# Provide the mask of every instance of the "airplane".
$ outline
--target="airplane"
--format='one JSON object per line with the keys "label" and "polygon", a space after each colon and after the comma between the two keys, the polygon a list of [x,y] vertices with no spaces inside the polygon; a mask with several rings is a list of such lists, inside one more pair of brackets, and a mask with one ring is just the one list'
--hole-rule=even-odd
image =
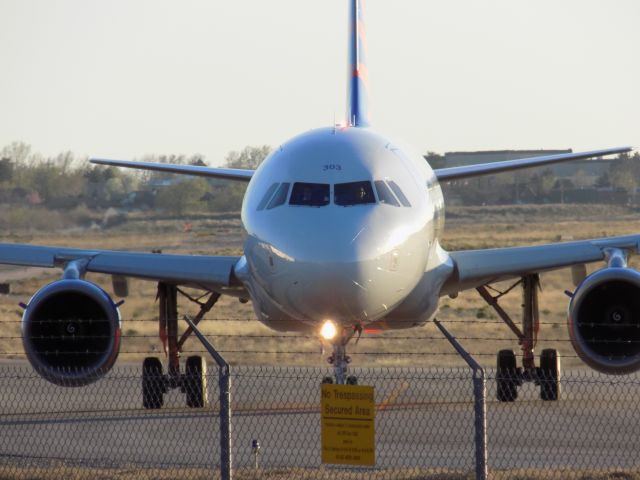
{"label": "airplane", "polygon": [[[440,243],[444,225],[444,201],[440,183],[574,160],[631,152],[631,146],[454,167],[432,169],[422,156],[401,147],[371,126],[368,105],[368,81],[362,0],[349,0],[349,33],[348,94],[346,122],[296,135],[271,153],[256,170],[247,170],[92,158],[95,164],[215,178],[248,183],[240,217],[247,234],[242,256],[181,255],[13,244],[0,244],[0,264],[61,268],[62,278],[39,289],[23,308],[22,334],[25,353],[34,369],[45,379],[58,385],[79,387],[100,379],[112,368],[118,355],[121,337],[119,305],[103,288],[85,279],[88,273],[111,274],[115,296],[126,297],[128,277],[157,282],[161,339],[167,353],[167,370],[157,356],[144,359],[142,371],[142,398],[145,409],[162,408],[166,391],[182,388],[188,407],[201,408],[206,402],[205,362],[200,356],[189,357],[181,368],[180,351],[193,329],[178,333],[177,296],[183,286],[204,291],[193,324],[197,324],[224,294],[252,304],[257,320],[275,330],[322,335],[332,347],[333,377],[325,377],[322,382],[357,384],[357,377],[348,374],[347,344],[366,329],[388,330],[417,327],[434,319],[443,296],[456,297],[460,291],[475,289],[515,334],[522,348],[522,367],[518,367],[514,350],[501,350],[497,357],[497,399],[504,402],[514,401],[523,382],[536,382],[543,400],[554,401],[560,397],[561,369],[557,350],[544,349],[537,365],[534,350],[539,322],[538,297],[539,273],[572,267],[576,289],[570,293],[568,321],[570,340],[579,357],[592,368],[608,374],[624,374],[640,370],[640,273],[626,266],[628,257],[640,250],[640,234],[543,245],[445,252]],[[520,328],[500,305],[498,299],[517,285],[522,287],[523,313]],[[494,295],[488,286],[504,280],[514,281],[512,288]],[[587,276],[585,264],[605,261],[605,267]]]}

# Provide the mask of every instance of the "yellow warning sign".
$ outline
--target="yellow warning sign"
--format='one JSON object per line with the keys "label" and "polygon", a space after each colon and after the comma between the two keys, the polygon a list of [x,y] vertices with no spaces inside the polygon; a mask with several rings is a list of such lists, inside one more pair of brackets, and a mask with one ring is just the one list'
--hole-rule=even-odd
{"label": "yellow warning sign", "polygon": [[374,391],[373,386],[321,384],[321,426],[322,448],[322,464],[375,465],[375,427],[374,422],[375,414]]}

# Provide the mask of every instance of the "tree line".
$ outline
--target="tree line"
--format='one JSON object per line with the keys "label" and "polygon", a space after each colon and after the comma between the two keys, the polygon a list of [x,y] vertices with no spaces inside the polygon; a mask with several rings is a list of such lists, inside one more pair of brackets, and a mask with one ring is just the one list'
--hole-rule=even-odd
{"label": "tree line", "polygon": [[[239,211],[246,186],[245,182],[232,182],[156,172],[124,169],[90,164],[86,157],[79,157],[69,151],[48,157],[34,151],[30,145],[22,142],[14,142],[0,149],[0,203],[19,205],[39,205],[53,209],[65,209],[83,205],[91,209],[105,209],[111,207],[123,207],[145,209],[161,209],[176,214],[206,211]],[[255,169],[272,150],[267,146],[248,146],[242,151],[229,153],[225,160],[225,167]],[[148,155],[138,159],[143,161],[206,166],[202,155],[173,154],[169,155]]]}
{"label": "tree line", "polygon": [[[14,142],[0,149],[0,203],[27,206],[39,205],[51,209],[63,210],[83,206],[89,209],[125,208],[138,209],[160,209],[173,214],[239,211],[247,183],[102,166],[90,164],[86,157],[79,157],[68,151],[48,157],[34,151],[30,145],[22,142]],[[532,169],[448,183],[444,185],[445,197],[466,204],[483,204],[536,203],[564,201],[564,196],[570,197],[570,192],[586,188],[622,192],[629,198],[635,198],[640,184],[640,153],[619,155],[592,186],[583,171],[577,170],[571,178],[557,179],[551,169]],[[241,151],[229,152],[223,166],[231,168],[256,169],[272,150],[269,146],[248,146]],[[207,166],[202,155],[173,154],[169,155],[148,155],[138,159],[143,161]],[[435,169],[443,166],[444,156],[429,151],[424,157]]]}

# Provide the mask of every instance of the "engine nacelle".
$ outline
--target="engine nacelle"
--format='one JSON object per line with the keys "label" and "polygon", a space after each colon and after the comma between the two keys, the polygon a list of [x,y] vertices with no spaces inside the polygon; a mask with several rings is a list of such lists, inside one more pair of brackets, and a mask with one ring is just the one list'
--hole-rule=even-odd
{"label": "engine nacelle", "polygon": [[106,292],[94,284],[80,279],[64,279],[52,283],[39,290],[31,299],[22,316],[22,336],[25,352],[34,369],[47,380],[60,386],[82,386],[93,382],[105,375],[115,363],[119,352],[121,332],[120,325],[120,315],[117,307]]}
{"label": "engine nacelle", "polygon": [[640,273],[630,268],[605,268],[590,275],[579,285],[569,305],[569,333],[572,344],[579,357],[587,364],[598,371],[609,374],[627,374],[640,369]]}

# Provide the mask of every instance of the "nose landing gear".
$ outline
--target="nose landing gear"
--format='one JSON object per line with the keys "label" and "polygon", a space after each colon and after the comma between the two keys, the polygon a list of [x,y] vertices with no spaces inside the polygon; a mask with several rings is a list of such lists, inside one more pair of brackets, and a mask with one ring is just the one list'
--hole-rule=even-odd
{"label": "nose landing gear", "polygon": [[334,383],[334,379],[336,384],[340,384],[357,385],[358,381],[356,376],[347,375],[348,371],[348,364],[351,363],[351,358],[346,353],[346,347],[348,343],[353,337],[355,333],[361,334],[362,328],[359,325],[351,330],[345,330],[342,334],[337,336],[331,343],[333,350],[332,354],[327,360],[329,364],[333,365],[334,371],[334,378],[329,377],[324,377],[322,383]]}

